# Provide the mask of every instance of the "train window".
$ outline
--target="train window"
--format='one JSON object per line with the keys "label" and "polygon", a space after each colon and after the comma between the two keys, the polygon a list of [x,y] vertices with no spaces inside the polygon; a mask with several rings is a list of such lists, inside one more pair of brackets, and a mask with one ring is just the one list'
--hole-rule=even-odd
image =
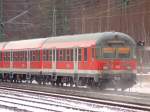
{"label": "train window", "polygon": [[116,54],[115,52],[115,48],[109,47],[105,48],[102,49],[103,53],[103,58],[115,58]]}
{"label": "train window", "polygon": [[32,55],[32,51],[30,51],[30,61],[33,61]]}
{"label": "train window", "polygon": [[49,53],[49,60],[52,61],[52,50],[50,50]]}
{"label": "train window", "polygon": [[130,56],[130,49],[128,48],[118,48],[118,58],[129,58]]}
{"label": "train window", "polygon": [[73,60],[73,49],[70,50],[70,56],[72,62]]}
{"label": "train window", "polygon": [[17,62],[19,60],[18,53],[17,51],[16,53],[16,56],[15,57]]}
{"label": "train window", "polygon": [[17,61],[18,60],[18,56],[17,52],[14,52],[14,61]]}
{"label": "train window", "polygon": [[34,51],[30,51],[30,60],[33,61],[40,61],[40,51],[38,50]]}
{"label": "train window", "polygon": [[23,60],[24,62],[24,51],[21,51],[21,58],[20,56],[22,62]]}
{"label": "train window", "polygon": [[78,61],[81,61],[81,56],[82,56],[81,52],[81,48],[79,48],[78,51]]}
{"label": "train window", "polygon": [[22,51],[20,51],[18,52],[19,56],[18,54],[19,58],[19,61],[22,61],[23,57],[21,56],[23,56]]}
{"label": "train window", "polygon": [[13,58],[12,51],[10,51],[10,61],[13,61]]}
{"label": "train window", "polygon": [[59,50],[59,61],[62,61],[63,59],[63,51],[61,50]]}
{"label": "train window", "polygon": [[56,50],[56,61],[59,61],[59,50]]}
{"label": "train window", "polygon": [[66,49],[64,49],[63,52],[63,61],[66,61]]}
{"label": "train window", "polygon": [[8,52],[7,55],[7,61],[10,61],[10,52]]}
{"label": "train window", "polygon": [[40,50],[37,50],[36,53],[36,61],[40,61]]}
{"label": "train window", "polygon": [[32,61],[36,61],[36,51],[32,51]]}
{"label": "train window", "polygon": [[43,57],[42,55],[43,58],[42,58],[44,62],[46,59],[46,50],[43,50],[43,55],[42,53]]}
{"label": "train window", "polygon": [[21,61],[22,59],[22,52],[20,50],[18,53],[18,61]]}
{"label": "train window", "polygon": [[13,56],[12,60],[15,61],[15,52],[12,52],[12,56]]}
{"label": "train window", "polygon": [[75,61],[77,61],[77,47],[75,50]]}
{"label": "train window", "polygon": [[6,52],[4,52],[4,61],[6,61]]}
{"label": "train window", "polygon": [[2,61],[2,52],[0,52],[0,61]]}
{"label": "train window", "polygon": [[70,61],[70,49],[67,49],[67,59],[65,60]]}
{"label": "train window", "polygon": [[24,62],[25,61],[27,61],[27,51],[26,50],[24,54],[25,54]]}
{"label": "train window", "polygon": [[55,50],[53,50],[53,61],[55,61],[56,55],[55,54]]}
{"label": "train window", "polygon": [[92,59],[96,58],[95,57],[95,48],[92,48]]}
{"label": "train window", "polygon": [[6,61],[6,52],[4,52],[4,61]]}
{"label": "train window", "polygon": [[48,50],[43,50],[43,61],[47,61],[48,59]]}
{"label": "train window", "polygon": [[88,53],[87,52],[87,48],[84,48],[84,61],[87,61]]}
{"label": "train window", "polygon": [[10,61],[10,52],[4,52],[4,61]]}

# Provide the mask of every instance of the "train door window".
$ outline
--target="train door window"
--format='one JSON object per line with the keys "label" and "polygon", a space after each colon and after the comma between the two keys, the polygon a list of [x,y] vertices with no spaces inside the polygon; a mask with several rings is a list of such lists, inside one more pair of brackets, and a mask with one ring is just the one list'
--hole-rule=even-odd
{"label": "train door window", "polygon": [[84,48],[84,61],[87,61],[88,56],[87,49],[88,48]]}
{"label": "train door window", "polygon": [[46,59],[46,50],[43,50],[42,56],[43,54],[42,58],[43,56],[42,60],[45,61]]}
{"label": "train door window", "polygon": [[23,52],[21,50],[19,54],[20,61],[24,60],[23,59]]}
{"label": "train door window", "polygon": [[6,61],[6,52],[4,52],[4,61]]}
{"label": "train door window", "polygon": [[27,51],[24,51],[24,61],[27,61]]}
{"label": "train door window", "polygon": [[61,50],[59,50],[59,61],[62,61],[63,59],[63,51]]}
{"label": "train door window", "polygon": [[2,61],[2,52],[0,52],[0,61]]}
{"label": "train door window", "polygon": [[15,61],[15,52],[12,52],[13,57],[13,61]]}
{"label": "train door window", "polygon": [[40,61],[40,50],[37,50],[36,53],[36,58],[37,56],[36,61]]}
{"label": "train door window", "polygon": [[50,60],[49,59],[49,50],[46,50],[46,61]]}
{"label": "train door window", "polygon": [[52,61],[52,50],[49,50],[49,60]]}
{"label": "train door window", "polygon": [[98,47],[95,49],[96,59],[100,59],[101,57],[102,52],[101,54],[102,50],[100,47],[99,47]]}
{"label": "train door window", "polygon": [[56,57],[55,56],[55,48],[53,51],[53,60],[54,62]]}
{"label": "train door window", "polygon": [[33,61],[36,61],[37,59],[37,55],[36,57],[37,52],[35,51],[33,51]]}
{"label": "train door window", "polygon": [[33,60],[31,61],[35,61],[36,59],[36,51],[32,51],[32,56]]}
{"label": "train door window", "polygon": [[56,50],[56,61],[59,61],[59,50]]}
{"label": "train door window", "polygon": [[10,52],[7,52],[7,61],[10,61]]}
{"label": "train door window", "polygon": [[13,61],[13,58],[12,51],[10,51],[10,61]]}
{"label": "train door window", "polygon": [[81,56],[82,56],[81,52],[81,48],[79,48],[78,51],[78,61],[81,61]]}
{"label": "train door window", "polygon": [[10,53],[12,54],[12,61],[14,61],[14,52]]}
{"label": "train door window", "polygon": [[95,48],[92,48],[92,61],[95,57]]}
{"label": "train door window", "polygon": [[77,61],[77,48],[75,48],[75,61]]}
{"label": "train door window", "polygon": [[31,51],[29,49],[27,52],[27,61],[31,61]]}
{"label": "train door window", "polygon": [[30,51],[30,61],[33,61],[33,56],[32,58],[33,51]]}
{"label": "train door window", "polygon": [[66,61],[66,49],[63,49],[63,61]]}
{"label": "train door window", "polygon": [[71,49],[70,52],[71,61],[73,61],[73,49]]}

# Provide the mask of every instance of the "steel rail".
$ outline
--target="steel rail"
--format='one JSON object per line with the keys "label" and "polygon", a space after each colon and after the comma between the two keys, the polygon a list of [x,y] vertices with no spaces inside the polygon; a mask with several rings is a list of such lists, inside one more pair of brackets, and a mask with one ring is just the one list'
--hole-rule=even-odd
{"label": "steel rail", "polygon": [[34,90],[35,91],[31,90],[19,89],[4,87],[0,87],[0,89],[15,91],[22,92],[30,93],[35,94],[49,96],[58,97],[70,99],[84,101],[92,103],[103,104],[105,105],[116,106],[125,108],[139,110],[146,111],[150,111],[150,106],[148,105],[143,105],[142,103],[142,105],[134,103],[126,102],[121,102],[103,99],[98,99],[87,97],[83,97],[75,95],[68,95],[55,93],[51,92],[53,93],[47,92],[36,91]]}

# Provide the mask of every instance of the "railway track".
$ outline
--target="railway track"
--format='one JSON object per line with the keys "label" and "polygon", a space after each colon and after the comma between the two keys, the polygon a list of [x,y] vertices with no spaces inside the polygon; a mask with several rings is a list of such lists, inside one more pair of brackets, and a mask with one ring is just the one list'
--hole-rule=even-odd
{"label": "railway track", "polygon": [[[1,94],[0,97],[1,100],[0,101],[1,102],[9,103],[19,105],[25,107],[31,108],[35,108],[41,111],[42,110],[47,111],[51,111],[62,112],[62,108],[63,110],[66,109],[77,110],[79,111],[86,112],[90,111],[95,112],[99,112],[96,110],[88,109],[81,107],[78,106],[74,107],[71,105],[67,103],[62,102],[64,101],[59,101],[59,103],[52,98],[53,99],[48,98],[48,99],[40,97],[40,99],[34,96],[22,95],[18,94],[20,95],[18,95],[17,96],[20,96],[18,97],[20,98],[16,97],[16,94],[17,93],[11,93],[11,95],[7,94],[10,92],[6,91],[5,90],[4,94]],[[56,108],[54,107],[59,107],[59,109],[57,110],[52,108]],[[14,101],[7,101],[7,99],[10,99]],[[39,105],[40,103],[40,108],[39,106],[35,106],[35,105]],[[20,103],[15,103],[18,102]],[[0,90],[2,90],[1,88]],[[33,91],[32,92],[33,94]]]}
{"label": "railway track", "polygon": [[[75,95],[67,95],[55,93],[42,92],[38,91],[28,90],[22,89],[18,89],[7,87],[0,87],[1,92],[3,89],[4,94],[0,95],[0,103],[3,98],[3,102],[8,103],[13,103],[12,101],[6,101],[5,98],[13,99],[14,100],[18,102],[19,101],[23,102],[20,104],[14,103],[16,104],[22,106],[32,108],[30,109],[35,108],[40,110],[49,111],[53,111],[62,112],[62,108],[76,110],[81,111],[86,111],[99,112],[99,110],[93,110],[89,108],[85,108],[78,106],[73,106],[68,103],[64,103],[62,100],[62,103],[59,99],[59,104],[58,106],[58,101],[53,100],[48,98],[49,97],[53,97],[69,99],[73,100],[82,101],[98,104],[105,105],[109,106],[108,105],[112,107],[116,106],[121,108],[125,108],[130,110],[131,108],[132,112],[143,111],[150,111],[150,109],[149,105],[141,105],[130,103],[121,102],[115,101],[111,101],[99,99],[84,97],[79,96]],[[42,97],[42,101],[41,102],[41,98],[40,96],[40,101],[38,96],[38,98],[33,95],[31,96],[27,95],[29,96],[17,94],[14,92],[21,92],[30,94],[43,95],[48,97]],[[60,110],[53,110],[52,107],[56,107],[56,106],[61,108]],[[8,91],[13,91],[13,93],[10,93],[14,95],[13,97],[11,96],[10,96]],[[38,107],[34,106],[37,104],[41,104],[43,106]],[[29,105],[25,105],[24,102],[28,102]],[[21,96],[18,98],[14,97],[14,96]],[[51,106],[47,108],[43,108],[46,106]],[[35,104],[33,105],[32,106],[30,103]],[[24,109],[23,107],[22,109]]]}

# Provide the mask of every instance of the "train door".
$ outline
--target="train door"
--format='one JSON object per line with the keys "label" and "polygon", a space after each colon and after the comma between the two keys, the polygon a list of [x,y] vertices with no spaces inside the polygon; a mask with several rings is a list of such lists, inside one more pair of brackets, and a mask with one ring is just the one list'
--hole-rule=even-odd
{"label": "train door", "polygon": [[12,71],[13,67],[13,53],[11,49],[10,51],[10,71]]}
{"label": "train door", "polygon": [[73,54],[74,66],[74,82],[77,86],[78,80],[78,48],[74,48],[74,54],[73,52],[74,56]]}
{"label": "train door", "polygon": [[30,50],[25,51],[27,52],[27,70],[29,71],[31,69],[30,66],[31,57],[30,54]]}
{"label": "train door", "polygon": [[56,49],[55,47],[52,51],[52,70],[54,74],[56,71]]}

